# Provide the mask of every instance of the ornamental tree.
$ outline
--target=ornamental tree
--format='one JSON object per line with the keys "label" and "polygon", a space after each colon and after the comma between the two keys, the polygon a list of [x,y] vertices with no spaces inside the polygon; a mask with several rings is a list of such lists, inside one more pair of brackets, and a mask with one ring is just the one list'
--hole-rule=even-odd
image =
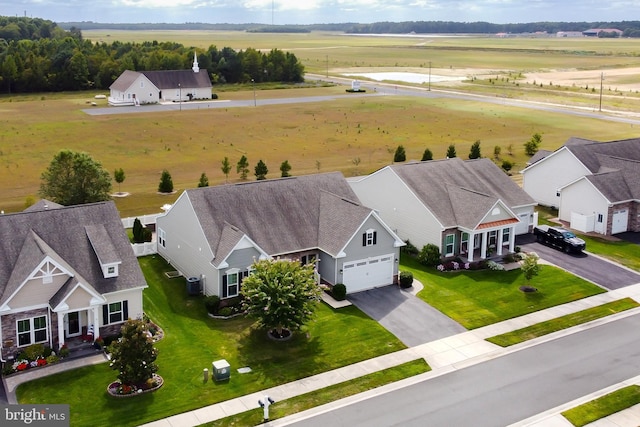
{"label": "ornamental tree", "polygon": [[244,298],[243,308],[249,316],[256,318],[261,326],[269,330],[274,330],[281,335],[284,329],[291,331],[299,330],[306,323],[312,319],[322,292],[314,279],[314,264],[301,265],[298,261],[280,260],[260,260],[253,264],[251,274],[243,280],[241,292]]}
{"label": "ornamental tree", "polygon": [[102,167],[100,163],[92,159],[88,154],[69,150],[62,150],[56,154],[48,167],[41,176],[40,196],[62,205],[75,205],[109,200],[112,185],[110,174]]}
{"label": "ornamental tree", "polygon": [[123,325],[121,329],[121,337],[117,340],[111,343],[108,350],[111,355],[111,368],[119,372],[118,377],[122,384],[135,385],[141,385],[153,377],[153,374],[157,372],[158,368],[155,362],[159,351],[154,347],[152,338],[149,333],[147,323],[140,319],[129,319]]}
{"label": "ornamental tree", "polygon": [[528,286],[531,280],[531,279],[539,273],[538,256],[534,253],[529,253],[522,261],[521,269],[524,275],[525,281]]}

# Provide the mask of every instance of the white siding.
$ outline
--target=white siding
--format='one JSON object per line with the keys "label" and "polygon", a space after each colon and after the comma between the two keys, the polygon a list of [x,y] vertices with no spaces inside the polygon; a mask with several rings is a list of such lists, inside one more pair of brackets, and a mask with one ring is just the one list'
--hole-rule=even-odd
{"label": "white siding", "polygon": [[572,212],[588,216],[595,215],[597,221],[598,214],[603,214],[603,224],[607,225],[608,202],[596,188],[586,179],[581,179],[563,189],[561,196],[561,200],[559,208],[559,219],[566,221],[571,221],[571,216]]}
{"label": "white siding", "polygon": [[205,282],[205,293],[209,295],[218,294],[218,286],[217,271],[211,263],[214,255],[205,237],[202,229],[188,198],[187,193],[183,193],[165,215],[157,218],[157,231],[163,230],[165,234],[165,247],[158,243],[158,253],[162,256],[186,277],[200,277],[203,273],[206,277]]}
{"label": "white siding", "polygon": [[517,224],[514,229],[515,235],[519,235],[529,233],[529,227],[536,224],[533,224],[534,206],[530,206],[526,207],[515,208],[511,210],[515,213],[517,218],[521,220],[521,223]]}
{"label": "white siding", "polygon": [[441,227],[434,215],[423,205],[390,168],[385,168],[358,181],[350,181],[349,183],[363,205],[375,209],[387,225],[405,242],[408,238],[412,244],[419,248],[431,242],[441,248]]}
{"label": "white siding", "polygon": [[537,202],[541,205],[559,207],[560,199],[556,194],[559,188],[577,179],[590,173],[578,159],[564,147],[523,171],[523,189]]}

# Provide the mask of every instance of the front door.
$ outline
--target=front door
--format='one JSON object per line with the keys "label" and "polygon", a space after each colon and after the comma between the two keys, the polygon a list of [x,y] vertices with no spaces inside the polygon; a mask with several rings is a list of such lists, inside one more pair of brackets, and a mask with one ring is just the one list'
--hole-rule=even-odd
{"label": "front door", "polygon": [[66,331],[66,337],[72,337],[80,335],[81,331],[80,317],[79,312],[71,312],[67,314]]}

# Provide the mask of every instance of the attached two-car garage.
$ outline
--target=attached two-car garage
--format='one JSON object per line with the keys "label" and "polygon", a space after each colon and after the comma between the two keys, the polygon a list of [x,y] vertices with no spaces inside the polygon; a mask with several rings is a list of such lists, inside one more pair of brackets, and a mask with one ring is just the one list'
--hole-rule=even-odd
{"label": "attached two-car garage", "polygon": [[353,261],[343,264],[343,282],[347,289],[347,293],[353,293],[391,284],[393,283],[394,269],[394,254],[386,255]]}

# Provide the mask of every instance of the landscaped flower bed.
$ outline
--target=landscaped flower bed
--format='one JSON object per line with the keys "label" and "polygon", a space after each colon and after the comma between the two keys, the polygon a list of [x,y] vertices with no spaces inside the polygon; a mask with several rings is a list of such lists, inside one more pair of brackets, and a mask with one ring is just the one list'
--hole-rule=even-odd
{"label": "landscaped flower bed", "polygon": [[49,348],[41,344],[35,344],[26,348],[18,354],[13,364],[5,364],[2,373],[4,376],[16,373],[21,372],[55,363],[59,361],[62,358]]}
{"label": "landscaped flower bed", "polygon": [[114,397],[129,397],[151,392],[156,390],[163,386],[164,382],[163,378],[155,373],[153,377],[143,384],[135,385],[123,384],[119,381],[112,382],[107,388],[108,394]]}

